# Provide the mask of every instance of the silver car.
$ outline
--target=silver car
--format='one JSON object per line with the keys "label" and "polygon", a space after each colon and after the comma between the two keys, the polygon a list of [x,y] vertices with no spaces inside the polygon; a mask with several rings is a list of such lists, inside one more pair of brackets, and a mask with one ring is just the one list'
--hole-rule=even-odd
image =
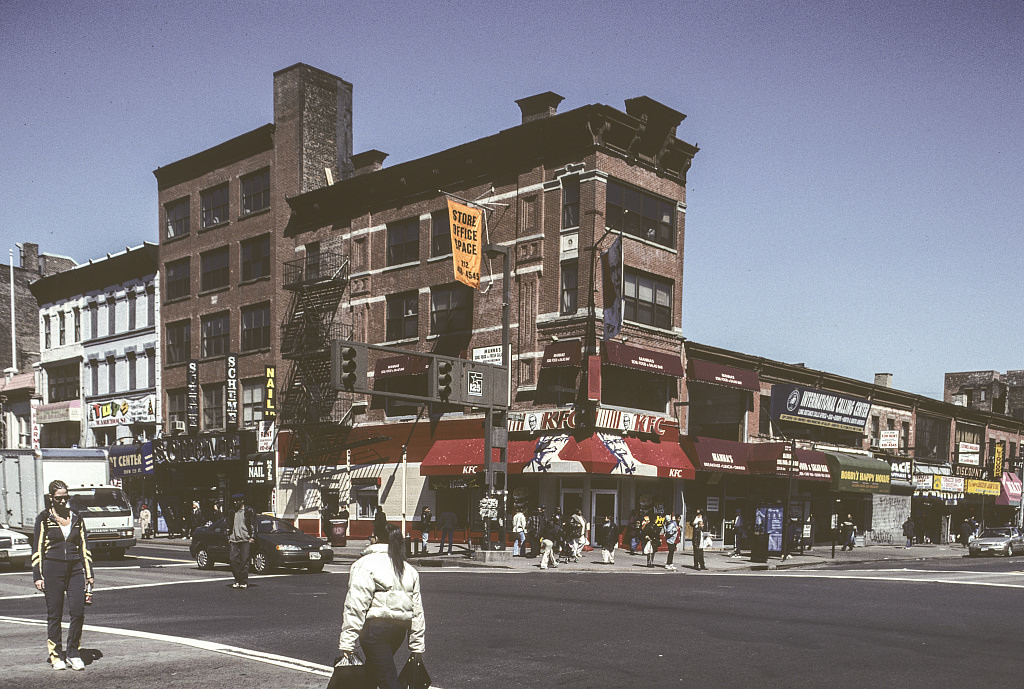
{"label": "silver car", "polygon": [[969,556],[976,556],[987,554],[1001,554],[1009,556],[1024,552],[1024,535],[1015,527],[997,527],[984,529],[977,537],[969,542]]}
{"label": "silver car", "polygon": [[30,539],[21,533],[9,530],[6,524],[0,524],[0,563],[8,563],[12,569],[22,569],[30,563],[31,555]]}

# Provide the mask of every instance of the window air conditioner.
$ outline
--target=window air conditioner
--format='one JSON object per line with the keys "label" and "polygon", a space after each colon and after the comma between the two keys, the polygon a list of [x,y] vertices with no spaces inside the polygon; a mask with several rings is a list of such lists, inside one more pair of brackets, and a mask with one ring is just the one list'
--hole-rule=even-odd
{"label": "window air conditioner", "polygon": [[186,430],[186,425],[184,421],[177,420],[173,422],[173,429],[175,433],[184,433]]}

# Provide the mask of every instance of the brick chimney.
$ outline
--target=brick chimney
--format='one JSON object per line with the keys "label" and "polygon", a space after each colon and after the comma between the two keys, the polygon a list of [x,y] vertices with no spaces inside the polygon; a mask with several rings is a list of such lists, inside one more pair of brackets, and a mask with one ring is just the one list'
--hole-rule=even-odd
{"label": "brick chimney", "polygon": [[556,114],[558,105],[565,98],[550,91],[520,99],[515,101],[520,108],[522,113],[522,123],[524,124],[535,120],[547,118]]}
{"label": "brick chimney", "polygon": [[352,156],[352,161],[354,168],[353,176],[357,176],[381,170],[383,167],[383,163],[388,154],[378,150],[373,149]]}
{"label": "brick chimney", "polygon": [[36,273],[40,273],[39,258],[39,248],[38,244],[25,242],[20,244],[20,268]]}
{"label": "brick chimney", "polygon": [[893,378],[893,373],[876,373],[874,377],[874,382],[875,386],[888,388],[892,388]]}

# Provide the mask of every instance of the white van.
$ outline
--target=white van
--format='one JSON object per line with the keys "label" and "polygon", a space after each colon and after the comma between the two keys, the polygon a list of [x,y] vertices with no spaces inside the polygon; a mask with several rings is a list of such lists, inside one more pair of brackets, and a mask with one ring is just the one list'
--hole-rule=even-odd
{"label": "white van", "polygon": [[122,488],[108,485],[68,487],[70,507],[84,520],[88,536],[88,545],[94,556],[102,552],[108,553],[115,558],[123,557],[126,550],[136,544],[132,507]]}

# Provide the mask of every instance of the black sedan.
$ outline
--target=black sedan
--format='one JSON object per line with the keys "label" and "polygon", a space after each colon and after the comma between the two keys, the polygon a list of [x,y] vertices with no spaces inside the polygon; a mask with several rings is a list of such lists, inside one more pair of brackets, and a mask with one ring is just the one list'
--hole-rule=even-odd
{"label": "black sedan", "polygon": [[[257,515],[256,520],[256,536],[250,550],[252,572],[263,574],[276,567],[306,568],[313,572],[321,572],[325,564],[333,561],[334,554],[330,545],[323,539],[307,535],[287,521],[266,515]],[[201,569],[211,569],[216,562],[228,563],[230,559],[230,549],[228,543],[230,528],[227,517],[198,528],[193,531],[190,549],[191,554]]]}

